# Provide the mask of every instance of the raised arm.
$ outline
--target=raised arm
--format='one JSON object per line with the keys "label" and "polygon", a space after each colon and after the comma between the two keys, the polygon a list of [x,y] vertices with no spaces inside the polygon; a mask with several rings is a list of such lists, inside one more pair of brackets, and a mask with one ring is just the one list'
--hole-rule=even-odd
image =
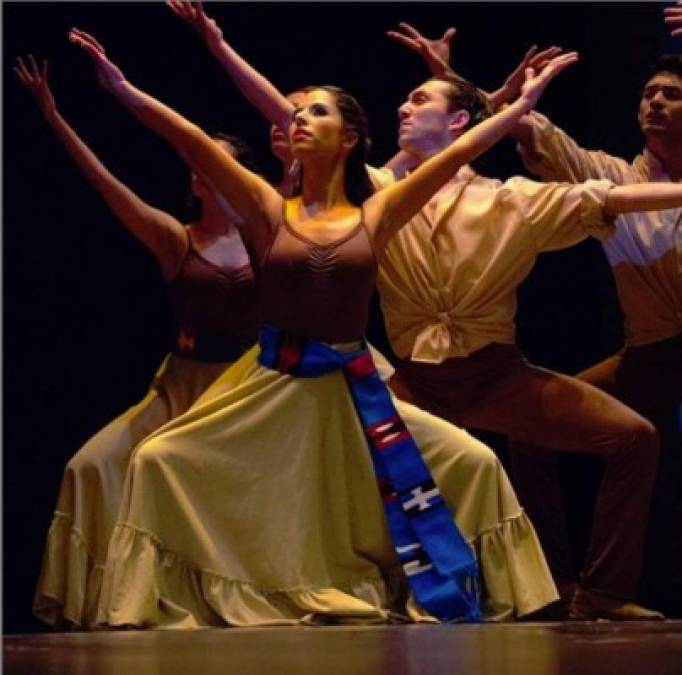
{"label": "raised arm", "polygon": [[675,7],[664,8],[664,13],[665,17],[664,20],[668,27],[671,27],[671,36],[682,36],[682,0],[678,0]]}
{"label": "raised arm", "polygon": [[540,71],[553,59],[562,54],[563,50],[557,46],[553,46],[538,52],[538,45],[534,45],[528,49],[521,61],[505,80],[499,88],[491,93],[487,94],[492,110],[496,110],[504,104],[513,100],[519,96],[524,80],[526,69],[531,68],[536,72]]}
{"label": "raised arm", "polygon": [[104,165],[64,119],[57,109],[48,81],[48,62],[44,60],[40,69],[31,54],[26,63],[19,57],[14,71],[21,82],[35,98],[46,121],[65,148],[83,175],[102,197],[127,229],[151,251],[160,265],[164,278],[171,279],[177,270],[186,247],[186,238],[183,225],[170,215],[147,204],[125,185],[109,172]]}
{"label": "raised arm", "polygon": [[[396,31],[388,31],[387,36],[416,52],[421,56],[433,77],[453,82],[457,82],[462,77],[450,66],[450,53],[452,40],[457,30],[450,26],[439,39],[428,39],[408,23],[402,22],[398,25],[402,32]],[[562,48],[553,46],[538,53],[538,45],[533,45],[526,53],[521,61],[498,89],[491,93],[481,89],[480,90],[487,98],[493,110],[497,110],[502,104],[510,102],[519,96],[524,80],[526,69],[531,68],[537,72],[541,71],[551,60],[562,53]]]}
{"label": "raised arm", "polygon": [[[225,41],[223,34],[215,20],[208,17],[204,11],[202,2],[189,2],[185,0],[167,0],[166,4],[175,14],[193,28],[209,50],[218,60],[244,96],[270,123],[287,132],[295,107],[269,80],[246,61]],[[398,179],[415,166],[416,160],[407,152],[399,151],[383,165],[392,171]]]}
{"label": "raised arm", "polygon": [[392,30],[387,32],[387,36],[406,47],[418,53],[422,58],[433,76],[440,79],[450,80],[459,77],[449,65],[450,59],[451,43],[456,33],[456,29],[452,27],[447,28],[439,39],[431,39],[427,38],[411,25],[405,22],[400,22],[399,27],[402,32]]}
{"label": "raised arm", "polygon": [[533,108],[541,94],[552,79],[577,59],[577,53],[570,53],[555,58],[536,76],[530,68],[526,73],[526,81],[522,89],[522,94],[514,103],[462,134],[447,148],[428,159],[403,180],[377,193],[365,202],[365,221],[373,232],[377,247],[381,250],[395,233],[454,175],[460,167],[474,159],[506,135],[521,116]]}
{"label": "raised arm", "polygon": [[286,132],[294,110],[293,104],[266,78],[242,58],[225,40],[222,32],[215,20],[208,17],[204,11],[202,2],[188,2],[184,0],[169,0],[165,3],[175,14],[193,28],[209,50],[221,64],[235,84],[247,99],[266,119]]}
{"label": "raised arm", "polygon": [[510,133],[511,137],[518,141],[517,147],[528,170],[546,181],[562,181],[576,183],[592,179],[607,179],[617,184],[632,182],[633,178],[632,166],[624,160],[599,150],[589,150],[581,146],[563,130],[555,125],[545,116],[534,111],[524,116]]}
{"label": "raised arm", "polygon": [[207,180],[219,194],[225,197],[244,221],[241,225],[245,237],[251,239],[259,252],[266,247],[272,232],[281,217],[282,198],[264,179],[245,168],[200,128],[169,107],[133,86],[107,57],[103,48],[93,37],[77,29],[72,29],[69,34],[69,40],[86,51],[95,66],[100,83],[108,90],[133,114],[151,129],[167,140],[182,156],[199,175]]}

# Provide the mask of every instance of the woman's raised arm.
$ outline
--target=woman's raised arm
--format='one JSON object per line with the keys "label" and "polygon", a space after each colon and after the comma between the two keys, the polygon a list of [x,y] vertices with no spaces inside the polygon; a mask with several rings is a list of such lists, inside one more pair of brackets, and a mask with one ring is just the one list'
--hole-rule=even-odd
{"label": "woman's raised arm", "polygon": [[166,279],[171,279],[177,270],[186,247],[186,240],[183,225],[169,214],[149,205],[112,174],[65,120],[57,109],[48,81],[48,63],[44,60],[40,69],[32,55],[28,55],[27,64],[19,57],[14,70],[20,81],[36,99],[45,119],[89,183],[93,186],[128,230],[150,250],[156,258]]}
{"label": "woman's raised arm", "polygon": [[286,132],[294,110],[293,104],[265,77],[241,57],[225,40],[222,32],[215,20],[208,17],[204,11],[202,2],[188,2],[184,0],[167,0],[166,4],[175,14],[193,28],[200,37],[208,49],[220,63],[244,96],[266,119]]}
{"label": "woman's raised arm", "polygon": [[175,111],[134,86],[126,80],[119,68],[107,58],[104,48],[89,34],[74,28],[69,33],[70,41],[83,49],[90,57],[95,66],[100,83],[118,99],[122,104],[144,124],[164,138],[173,146],[198,174],[207,178],[218,193],[227,199],[249,228],[247,235],[252,237],[258,248],[269,238],[273,229],[281,217],[282,198],[265,180],[244,167],[200,128]]}

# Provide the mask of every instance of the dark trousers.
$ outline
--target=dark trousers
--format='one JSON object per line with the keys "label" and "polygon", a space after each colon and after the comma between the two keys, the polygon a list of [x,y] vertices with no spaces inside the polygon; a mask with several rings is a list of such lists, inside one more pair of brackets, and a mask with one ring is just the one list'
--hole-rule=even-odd
{"label": "dark trousers", "polygon": [[642,347],[629,347],[577,375],[581,379],[611,394],[651,421],[656,426],[661,438],[661,453],[652,499],[648,538],[645,549],[641,595],[644,600],[671,615],[682,616],[682,333],[672,338]]}
{"label": "dark trousers", "polygon": [[517,474],[517,491],[537,530],[546,552],[549,565],[559,586],[570,583],[574,578],[566,531],[563,501],[554,470],[558,452],[578,452],[599,455],[606,465],[594,513],[587,559],[581,574],[581,583],[587,588],[619,597],[634,597],[639,579],[651,495],[658,457],[658,435],[652,424],[619,401],[593,386],[575,378],[545,370],[528,364],[516,346],[492,344],[465,358],[452,358],[441,364],[428,364],[405,361],[398,363],[391,386],[397,395],[458,425],[503,433],[515,439],[514,468],[520,470]]}

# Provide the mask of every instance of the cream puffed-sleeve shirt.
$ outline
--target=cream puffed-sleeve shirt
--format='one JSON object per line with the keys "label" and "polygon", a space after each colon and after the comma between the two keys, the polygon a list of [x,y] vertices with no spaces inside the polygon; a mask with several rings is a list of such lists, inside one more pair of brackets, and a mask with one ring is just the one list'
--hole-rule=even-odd
{"label": "cream puffed-sleeve shirt", "polygon": [[[614,232],[601,242],[612,269],[624,318],[627,342],[633,346],[641,346],[663,340],[682,333],[682,208],[622,214],[616,218]],[[533,151],[519,149],[528,169],[546,180],[562,180],[577,182],[589,179],[607,178],[617,184],[628,184],[654,181],[671,182],[659,160],[646,149],[631,163],[602,151],[593,151],[582,148],[562,130],[541,114],[533,112],[529,117],[532,124]]]}
{"label": "cream puffed-sleeve shirt", "polygon": [[511,344],[515,339],[515,316],[517,308],[517,288],[530,272],[538,253],[572,246],[592,234],[602,238],[611,234],[612,224],[604,217],[603,207],[612,183],[604,180],[575,185],[536,182],[517,176],[504,182],[480,176],[465,166],[417,215],[394,236],[380,262],[378,286],[389,339],[397,356],[419,362],[439,363],[449,358],[467,356],[490,343]]}

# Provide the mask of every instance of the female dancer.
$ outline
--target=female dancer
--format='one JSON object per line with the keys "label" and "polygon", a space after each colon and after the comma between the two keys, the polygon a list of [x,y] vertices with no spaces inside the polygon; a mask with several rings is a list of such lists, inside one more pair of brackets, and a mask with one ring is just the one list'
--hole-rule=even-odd
{"label": "female dancer", "polygon": [[[46,120],[82,172],[133,235],[152,251],[167,283],[177,330],[175,347],[159,369],[145,398],[104,427],[78,451],[66,466],[48,539],[34,602],[34,613],[51,625],[92,626],[98,601],[107,547],[118,511],[126,469],[132,449],[145,437],[188,408],[216,377],[256,340],[255,286],[247,252],[234,225],[238,217],[224,199],[214,197],[197,176],[192,174],[191,190],[202,206],[200,218],[186,227],[170,215],[146,204],[108,171],[59,113],[47,80],[47,61],[39,68],[31,55],[26,63],[19,58],[15,72],[24,86],[33,94]],[[239,138],[222,135],[212,143],[237,160],[249,159],[250,151]]]}
{"label": "female dancer", "polygon": [[[361,403],[358,382],[372,377],[370,364],[360,349],[377,262],[390,238],[461,165],[493,144],[537,99],[550,80],[577,57],[571,54],[556,59],[539,75],[529,79],[519,100],[426,162],[402,182],[373,195],[364,165],[368,139],[365,115],[351,96],[332,87],[306,89],[289,131],[293,154],[302,164],[301,194],[286,200],[269,185],[221,152],[199,128],[129,84],[91,36],[74,29],[69,37],[92,57],[104,86],[145,123],[166,138],[226,197],[249,226],[249,238],[262,263],[263,318],[275,328],[263,328],[260,350],[254,348],[225,373],[233,386],[212,400],[205,400],[139,447],[131,460],[118,521],[109,547],[98,620],[109,625],[176,626],[291,622],[316,617],[386,620],[390,609],[401,608],[399,598],[389,597],[396,565],[366,440],[383,447],[410,437],[395,414],[387,424],[375,426]],[[487,615],[530,611],[557,597],[529,523],[519,511],[505,474],[490,451],[459,430],[398,402],[396,406],[432,469],[453,470],[448,495],[464,535],[486,563],[482,579],[492,597],[503,598],[509,605],[483,608]],[[405,570],[413,581],[429,571],[442,574],[431,543],[401,546],[391,531]],[[417,597],[431,612],[445,618],[474,618],[470,568],[448,565],[462,602],[449,613]],[[400,503],[407,514],[407,500],[390,466],[379,481],[387,505]],[[439,492],[427,478],[411,491],[417,511],[431,511]],[[407,608],[413,617],[421,613],[414,602]],[[486,518],[491,526],[487,533],[479,525]],[[353,396],[343,379],[352,380]]]}

